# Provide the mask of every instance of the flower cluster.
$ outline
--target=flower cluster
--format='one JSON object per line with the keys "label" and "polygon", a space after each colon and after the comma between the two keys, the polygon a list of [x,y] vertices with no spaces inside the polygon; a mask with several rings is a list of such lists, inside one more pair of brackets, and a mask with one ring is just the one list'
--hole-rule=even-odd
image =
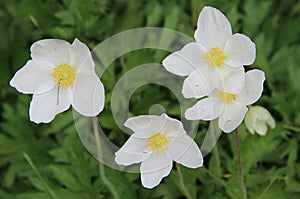
{"label": "flower cluster", "polygon": [[[204,7],[199,16],[197,28],[194,35],[196,41],[185,45],[181,50],[171,54],[163,60],[163,66],[170,72],[180,76],[188,76],[183,83],[182,92],[185,98],[195,98],[200,99],[195,105],[186,110],[185,117],[189,120],[213,120],[218,118],[218,124],[220,129],[227,133],[231,132],[239,126],[246,114],[245,125],[253,135],[255,130],[259,135],[265,135],[267,131],[267,123],[271,128],[275,128],[275,121],[266,109],[256,106],[248,107],[259,99],[262,93],[265,76],[264,72],[255,69],[245,72],[244,65],[251,65],[255,59],[255,45],[247,36],[240,34],[232,34],[230,23],[220,11],[211,7]],[[37,123],[47,123],[53,120],[56,115],[68,109],[72,105],[75,110],[84,116],[91,117],[97,116],[102,110],[104,106],[104,87],[95,72],[95,65],[88,47],[77,39],[71,44],[65,41],[56,39],[46,39],[35,42],[31,47],[31,58],[15,75],[9,83],[20,92],[33,95],[29,110],[30,120]],[[153,115],[145,115],[129,118],[124,124],[134,132],[124,145],[115,154],[115,161],[119,164],[127,166],[141,162],[140,170],[143,187],[152,188],[158,185],[170,172],[174,161],[190,168],[197,168],[203,166],[203,157],[199,148],[192,138],[188,136],[181,122],[164,114],[159,116]]]}
{"label": "flower cluster", "polygon": [[238,33],[232,34],[230,23],[224,15],[217,9],[210,7],[204,7],[199,16],[195,37],[196,42],[190,43],[185,46],[179,51],[173,53],[163,60],[163,66],[169,71],[177,75],[184,76],[188,76],[184,82],[182,92],[185,98],[202,98],[184,113],[187,120],[213,120],[219,117],[218,122],[219,128],[228,133],[237,128],[243,120],[245,115],[248,110],[247,106],[257,101],[262,94],[265,77],[264,72],[257,70],[251,70],[246,73],[243,66],[252,64],[255,59],[255,44],[246,36]]}
{"label": "flower cluster", "polygon": [[[163,60],[163,66],[170,72],[180,76],[188,76],[185,80],[183,84],[182,92],[185,98],[201,98],[195,105],[186,110],[185,115],[186,119],[191,120],[213,120],[218,118],[218,125],[224,132],[229,133],[238,127],[243,120],[248,110],[247,106],[251,105],[259,99],[263,90],[263,83],[265,79],[264,72],[256,69],[245,72],[244,65],[249,65],[253,63],[255,59],[255,45],[247,36],[240,34],[232,34],[231,26],[225,16],[217,9],[210,7],[204,7],[199,16],[198,22],[198,26],[195,32],[195,42],[190,43],[183,47],[181,50],[171,54]],[[157,185],[170,171],[172,167],[172,160],[180,163],[190,168],[194,168],[201,167],[203,162],[202,154],[197,146],[186,134],[181,123],[164,115],[159,116],[142,116],[130,119],[124,124],[135,132],[120,150],[116,154],[116,163],[124,165],[129,165],[142,162],[140,169],[142,182],[145,187],[151,188]],[[253,120],[253,116],[248,116]]]}

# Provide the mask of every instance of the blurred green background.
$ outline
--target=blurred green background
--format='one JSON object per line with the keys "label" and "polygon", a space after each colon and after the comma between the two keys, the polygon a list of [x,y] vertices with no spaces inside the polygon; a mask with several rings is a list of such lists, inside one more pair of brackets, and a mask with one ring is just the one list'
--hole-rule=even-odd
{"label": "blurred green background", "polygon": [[[203,6],[208,5],[218,8],[227,16],[233,27],[233,32],[239,32],[247,35],[256,43],[257,55],[255,63],[247,68],[258,68],[265,71],[267,79],[263,95],[258,104],[267,108],[275,118],[277,126],[265,136],[250,135],[242,124],[239,129],[240,133],[245,181],[249,198],[275,199],[290,198],[300,198],[300,165],[299,161],[300,123],[300,83],[300,2],[296,0],[281,1],[271,0],[189,0],[185,1],[175,0],[141,0],[11,0],[7,1],[1,0],[0,7],[0,125],[0,199],[7,199],[88,199],[113,198],[111,191],[103,181],[103,173],[100,175],[98,162],[87,152],[77,136],[71,111],[60,114],[49,124],[35,124],[29,121],[28,110],[31,96],[21,94],[9,86],[9,81],[17,70],[21,68],[30,57],[30,47],[33,42],[46,38],[59,38],[71,42],[76,37],[93,49],[100,42],[119,32],[133,28],[149,26],[169,28],[193,36],[198,16]],[[193,170],[181,167],[184,182],[192,198],[243,198],[240,189],[235,138],[234,133],[222,135],[214,150],[205,158],[205,167]],[[149,62],[161,63],[163,57],[158,58],[155,50],[139,50],[126,55],[112,64],[101,79],[106,88],[106,108],[99,116],[100,122],[108,136],[116,145],[121,146],[127,138],[114,123],[110,108],[110,97],[114,86],[122,74],[134,66]],[[151,190],[143,188],[138,174],[123,173],[104,166],[104,173],[121,199],[143,198],[162,198],[166,199],[185,198],[186,193],[180,184],[175,170],[157,187]],[[146,114],[152,105],[161,102],[172,117],[180,118],[179,105],[175,97],[159,86],[146,87],[138,90],[131,99],[132,105],[131,110],[133,115]],[[209,124],[205,122],[200,122],[196,140],[200,147]],[[143,106],[137,104],[143,101]]]}

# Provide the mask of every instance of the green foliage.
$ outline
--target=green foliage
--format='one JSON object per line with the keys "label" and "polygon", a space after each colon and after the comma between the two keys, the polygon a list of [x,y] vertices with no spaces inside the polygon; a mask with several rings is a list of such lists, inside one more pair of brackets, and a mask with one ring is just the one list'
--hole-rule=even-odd
{"label": "green foliage", "polygon": [[[145,26],[170,28],[192,36],[195,29],[198,15],[204,5],[210,5],[218,8],[229,18],[234,31],[246,34],[256,43],[257,58],[254,64],[246,69],[258,68],[265,71],[267,79],[263,96],[258,103],[268,109],[275,118],[277,125],[274,130],[269,130],[267,135],[263,137],[249,134],[243,124],[239,127],[245,183],[250,199],[289,198],[300,198],[300,169],[299,158],[300,126],[300,113],[299,109],[300,93],[299,81],[300,73],[300,25],[300,6],[299,1],[244,0],[240,1],[210,0],[171,1],[165,0],[142,1],[130,0],[60,0],[12,0],[8,1],[0,1],[0,63],[1,67],[0,78],[0,199],[50,199],[54,198],[65,199],[114,198],[111,190],[104,182],[99,170],[101,166],[85,149],[76,133],[71,110],[60,114],[49,124],[35,124],[29,121],[28,110],[31,96],[20,94],[9,86],[9,81],[17,70],[23,66],[30,57],[30,45],[35,41],[45,38],[60,38],[71,42],[76,36],[91,48],[107,38],[122,31]],[[204,168],[188,169],[180,166],[185,187],[193,198],[229,198],[238,199],[242,197],[239,180],[235,134],[223,134],[212,152],[205,157]],[[120,77],[126,72],[138,65],[146,63],[160,63],[167,53],[157,50],[144,49],[127,54],[110,65],[101,78],[106,88],[106,108],[99,116],[100,122],[109,138],[120,146],[127,140],[112,118],[110,103],[113,88]],[[121,198],[183,198],[187,195],[179,179],[175,166],[169,177],[165,178],[161,185],[150,191],[142,187],[138,174],[124,173],[104,166],[104,174],[114,187]],[[131,99],[131,115],[147,114],[151,106],[158,103],[164,106],[170,115],[179,118],[181,113],[175,96],[168,90],[160,86],[148,85],[138,89]],[[195,141],[201,146],[208,124],[201,121]],[[162,41],[168,43],[172,41]]]}

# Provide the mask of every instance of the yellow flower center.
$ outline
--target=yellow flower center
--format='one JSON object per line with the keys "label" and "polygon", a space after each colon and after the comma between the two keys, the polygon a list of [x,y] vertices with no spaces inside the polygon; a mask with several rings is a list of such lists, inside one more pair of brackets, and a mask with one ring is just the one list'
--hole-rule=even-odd
{"label": "yellow flower center", "polygon": [[72,66],[69,65],[65,63],[63,63],[53,69],[53,73],[51,74],[54,79],[54,80],[58,85],[58,86],[63,88],[64,89],[68,89],[72,87],[75,81],[76,75],[74,71],[73,70]]}
{"label": "yellow flower center", "polygon": [[218,97],[224,102],[230,102],[234,100],[235,98],[235,94],[226,93],[222,91],[218,90],[217,93]]}
{"label": "yellow flower center", "polygon": [[226,59],[226,57],[222,51],[219,48],[215,47],[217,48],[212,48],[205,54],[204,55],[204,62],[206,63],[210,66],[214,66],[218,67],[222,65],[223,64],[225,59]]}
{"label": "yellow flower center", "polygon": [[159,153],[160,152],[164,152],[167,148],[169,146],[169,142],[166,136],[160,133],[156,133],[148,138],[146,142],[147,146],[151,152],[152,151]]}

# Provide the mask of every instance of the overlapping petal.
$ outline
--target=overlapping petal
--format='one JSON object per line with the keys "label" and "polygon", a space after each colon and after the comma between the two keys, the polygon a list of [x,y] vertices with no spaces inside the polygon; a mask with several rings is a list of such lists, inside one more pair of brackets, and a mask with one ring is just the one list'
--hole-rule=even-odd
{"label": "overlapping petal", "polygon": [[256,55],[256,50],[255,45],[250,39],[250,38],[242,34],[237,34],[232,35],[228,40],[227,40],[224,48],[224,52],[227,58],[225,61],[225,63],[233,67],[240,67],[244,65],[249,65],[253,63],[255,59]]}
{"label": "overlapping petal", "polygon": [[143,116],[133,117],[135,118],[130,118],[126,121],[124,125],[129,128],[133,130],[135,132],[134,136],[137,137],[145,138],[149,137],[149,135],[156,133],[161,132],[162,129],[165,123],[166,122],[164,117],[162,117],[154,115],[141,115]]}
{"label": "overlapping petal", "polygon": [[148,158],[151,154],[152,153],[147,153],[146,140],[141,138],[137,138],[133,136],[131,136],[122,147],[115,155],[115,161],[119,164],[126,165],[130,165],[132,164],[141,162]]}
{"label": "overlapping petal", "polygon": [[103,85],[100,80],[96,74],[88,75],[79,75],[81,74],[77,75],[76,82],[73,91],[73,102],[72,104],[74,109],[84,116],[92,117],[97,115],[103,110],[105,99],[104,93],[104,89]]}
{"label": "overlapping petal", "polygon": [[165,134],[168,138],[175,137],[180,137],[186,135],[186,133],[181,122],[176,119],[170,118],[167,114],[163,113],[160,117],[165,117],[165,122],[163,127],[162,128],[161,132]]}
{"label": "overlapping petal", "polygon": [[164,59],[162,63],[165,68],[170,72],[180,76],[185,76],[189,75],[195,70],[203,65],[202,58],[202,54],[204,53],[204,49],[198,44],[194,42],[186,45],[179,51],[173,53],[168,56]]}
{"label": "overlapping petal", "polygon": [[72,65],[79,75],[80,74],[87,75],[91,75],[95,73],[94,69],[95,67],[94,61],[93,61],[91,53],[87,45],[81,42],[76,38],[75,39],[70,48],[70,65]]}
{"label": "overlapping petal", "polygon": [[47,92],[46,93],[33,95],[32,102],[31,100],[29,113],[30,115],[30,120],[36,123],[47,123],[54,119],[54,118],[57,114],[62,112],[66,110],[70,107],[70,102],[68,96],[68,91],[63,89],[58,90],[57,86],[54,87],[54,88]]}
{"label": "overlapping petal", "polygon": [[218,71],[219,79],[218,84],[217,82],[216,88],[225,92],[235,94],[241,92],[244,88],[246,76],[245,78],[245,72],[243,67],[237,68],[232,68],[224,64],[225,65],[221,67],[216,69]]}
{"label": "overlapping petal", "polygon": [[125,151],[121,149],[114,155],[116,155],[115,160],[117,164],[126,166],[141,162],[148,158],[151,154],[149,153],[133,153]]}
{"label": "overlapping petal", "polygon": [[219,127],[226,133],[229,133],[236,129],[241,123],[242,122],[244,118],[246,113],[247,113],[248,109],[246,106],[247,105],[236,103],[237,102],[233,102],[225,105],[225,106],[222,113],[220,115],[218,122]]}
{"label": "overlapping petal", "polygon": [[256,121],[255,126],[255,130],[257,133],[258,134],[262,136],[266,135],[267,134],[267,130],[268,130],[266,122],[261,120],[257,120],[259,121]]}
{"label": "overlapping petal", "polygon": [[202,67],[195,71],[190,74],[184,81],[183,85],[182,92],[185,98],[190,98],[194,97],[195,98],[199,98],[203,97],[207,95],[215,88],[216,84],[219,80],[217,79],[219,78],[217,73],[215,73],[215,69],[206,67]]}
{"label": "overlapping petal", "polygon": [[224,104],[216,97],[208,97],[210,98],[206,98],[199,101],[185,112],[185,115],[186,119],[191,120],[211,120],[215,119],[220,116],[220,114],[223,109]]}
{"label": "overlapping petal", "polygon": [[252,113],[250,108],[249,110],[245,116],[244,120],[246,127],[251,134],[254,134],[255,132],[255,127],[256,119],[254,115]]}
{"label": "overlapping petal", "polygon": [[171,155],[173,160],[187,167],[192,168],[197,168],[202,166],[203,164],[203,158],[200,150],[196,143],[188,136],[181,136],[183,137],[179,137],[172,139],[168,150],[169,151]]}
{"label": "overlapping petal", "polygon": [[236,101],[237,101],[246,105],[248,105],[252,104],[257,101],[260,97],[263,91],[263,84],[265,79],[265,75],[264,72],[256,69],[252,70],[251,70],[246,73],[245,81],[245,85],[242,92],[237,94],[236,97]]}

